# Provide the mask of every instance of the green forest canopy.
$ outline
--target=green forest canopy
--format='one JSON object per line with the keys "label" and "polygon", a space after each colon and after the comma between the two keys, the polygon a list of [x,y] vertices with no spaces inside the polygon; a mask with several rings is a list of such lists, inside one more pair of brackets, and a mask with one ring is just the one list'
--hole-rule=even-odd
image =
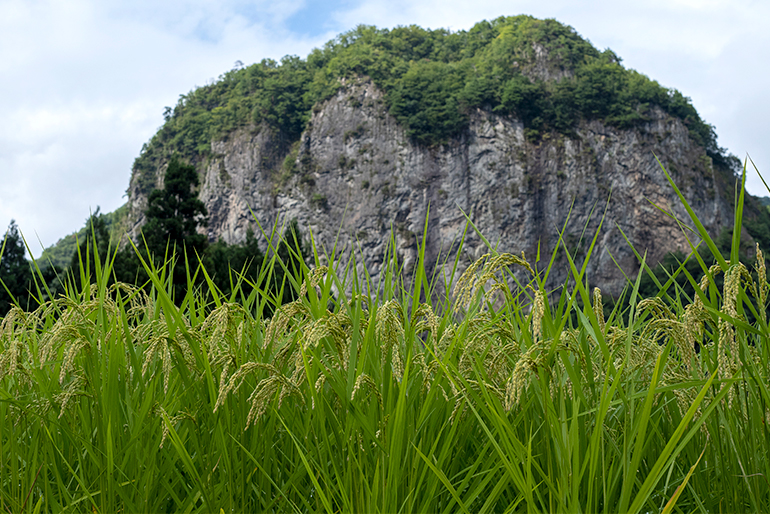
{"label": "green forest canopy", "polygon": [[[269,127],[289,142],[299,139],[315,105],[331,96],[340,88],[340,77],[368,76],[384,91],[387,107],[416,143],[432,146],[444,143],[467,129],[469,111],[476,107],[521,118],[530,138],[536,140],[545,130],[569,134],[580,120],[602,119],[609,124],[625,129],[646,121],[653,105],[683,120],[693,138],[715,162],[734,169],[737,162],[718,146],[714,129],[702,120],[690,101],[677,90],[666,88],[640,73],[624,68],[612,50],[600,51],[578,35],[575,30],[552,19],[542,20],[523,15],[479,22],[468,31],[430,30],[414,26],[385,29],[362,25],[313,50],[305,59],[288,55],[279,62],[269,59],[222,74],[216,82],[181,95],[177,106],[166,110],[165,123],[134,162],[143,191],[153,188],[156,158],[175,152],[194,162],[209,153],[211,140],[224,136],[234,129],[255,124]],[[546,81],[531,71],[537,60],[536,50],[545,50]]]}

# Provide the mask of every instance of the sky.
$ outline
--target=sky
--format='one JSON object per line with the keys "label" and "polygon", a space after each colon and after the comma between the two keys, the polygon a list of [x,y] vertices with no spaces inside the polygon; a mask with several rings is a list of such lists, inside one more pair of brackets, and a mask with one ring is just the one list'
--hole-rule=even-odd
{"label": "sky", "polygon": [[[705,120],[715,126],[719,144],[743,160],[748,157],[770,177],[770,150],[767,146],[767,126],[770,119],[770,30],[770,2],[747,0],[532,0],[334,0],[326,2],[303,0],[0,0],[0,234],[14,218],[34,254],[80,228],[97,207],[108,213],[125,203],[132,163],[142,148],[162,124],[164,107],[176,105],[180,95],[211,82],[240,61],[246,65],[286,55],[305,57],[314,48],[362,23],[387,28],[413,24],[432,29],[467,30],[480,20],[519,14],[555,19],[572,27],[601,50],[609,48],[623,59],[623,64],[687,95]],[[748,192],[762,196],[770,195],[749,163]]]}

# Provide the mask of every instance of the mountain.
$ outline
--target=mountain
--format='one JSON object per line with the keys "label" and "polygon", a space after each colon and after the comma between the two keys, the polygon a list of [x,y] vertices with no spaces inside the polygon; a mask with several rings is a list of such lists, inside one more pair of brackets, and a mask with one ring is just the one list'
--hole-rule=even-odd
{"label": "mountain", "polygon": [[[713,128],[702,120],[687,97],[623,66],[611,50],[599,51],[569,27],[553,20],[516,16],[480,22],[468,31],[427,30],[415,26],[384,29],[360,25],[302,58],[291,56],[229,71],[212,84],[182,95],[176,107],[166,109],[166,121],[135,161],[128,190],[127,225],[133,238],[139,235],[150,190],[161,186],[165,168],[172,153],[195,165],[202,179],[199,194],[209,213],[208,238],[233,243],[243,241],[255,217],[264,228],[295,218],[324,248],[360,249],[359,260],[377,280],[392,233],[406,272],[414,265],[427,218],[426,260],[450,256],[439,271],[450,273],[466,223],[465,212],[483,235],[501,251],[540,257],[544,268],[569,215],[564,236],[568,249],[580,257],[603,219],[595,254],[588,267],[589,281],[616,295],[640,266],[623,234],[654,264],[673,250],[688,251],[687,234],[660,207],[687,221],[687,214],[666,180],[661,164],[669,171],[702,222],[714,234],[732,225],[735,179],[741,163],[718,146]],[[747,205],[748,233],[770,243],[770,216],[751,198]],[[470,229],[460,252],[461,269],[487,251],[480,237]],[[564,256],[548,280],[556,287],[568,277]]]}

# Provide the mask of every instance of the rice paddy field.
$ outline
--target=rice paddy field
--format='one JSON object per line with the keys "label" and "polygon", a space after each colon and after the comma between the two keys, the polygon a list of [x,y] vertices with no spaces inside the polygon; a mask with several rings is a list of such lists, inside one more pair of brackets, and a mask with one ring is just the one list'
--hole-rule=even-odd
{"label": "rice paddy field", "polygon": [[[192,284],[209,281],[204,268],[191,266],[188,292],[183,299],[171,298],[167,269],[146,264],[152,282],[144,289],[122,284],[109,286],[110,256],[101,256],[94,285],[42,303],[33,313],[14,308],[0,323],[0,511],[7,512],[620,512],[770,512],[770,396],[767,306],[769,286],[761,248],[752,267],[737,262],[740,229],[735,232],[730,260],[720,254],[695,216],[684,223],[714,252],[715,266],[701,261],[701,276],[692,276],[681,266],[651,299],[637,295],[642,274],[630,278],[623,302],[606,317],[601,292],[583,279],[592,244],[583,263],[568,258],[572,279],[554,292],[543,286],[556,256],[541,256],[542,269],[522,255],[489,253],[455,277],[430,276],[424,261],[406,278],[392,248],[380,282],[358,272],[354,258],[344,261],[332,251],[323,267],[320,259],[283,285],[296,290],[298,300],[282,305],[232,274],[235,286],[229,298]],[[688,296],[673,278],[685,273],[696,294]],[[736,200],[736,228],[741,226],[743,192]],[[280,262],[275,259],[261,270],[266,279]]]}

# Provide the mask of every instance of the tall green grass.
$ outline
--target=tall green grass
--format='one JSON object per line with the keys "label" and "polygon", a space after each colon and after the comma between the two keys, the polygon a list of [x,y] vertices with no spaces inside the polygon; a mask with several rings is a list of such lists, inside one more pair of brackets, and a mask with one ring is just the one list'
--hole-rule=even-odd
{"label": "tall green grass", "polygon": [[[252,283],[244,295],[243,279],[234,273],[232,294],[220,295],[204,268],[190,264],[186,297],[172,299],[171,268],[144,263],[152,282],[143,288],[121,284],[108,287],[112,254],[96,259],[96,284],[45,302],[33,313],[14,308],[0,323],[0,510],[8,512],[318,512],[770,512],[769,351],[766,311],[769,286],[761,250],[753,273],[737,261],[743,201],[742,189],[737,200],[733,255],[723,258],[693,213],[690,221],[719,263],[710,268],[702,261],[702,277],[688,276],[697,294],[689,299],[672,278],[655,298],[638,298],[641,273],[628,283],[629,311],[614,310],[605,320],[601,292],[586,285],[585,270],[599,233],[595,234],[584,262],[574,262],[563,243],[541,270],[522,256],[490,252],[460,275],[457,258],[443,262],[450,276],[428,275],[423,244],[415,271],[406,278],[392,243],[378,283],[333,247],[326,258],[332,264],[307,267],[284,284],[298,293],[297,301],[282,305]],[[543,285],[559,251],[567,255],[572,277],[565,287],[550,295]],[[265,281],[283,263],[273,258],[261,270]]]}

